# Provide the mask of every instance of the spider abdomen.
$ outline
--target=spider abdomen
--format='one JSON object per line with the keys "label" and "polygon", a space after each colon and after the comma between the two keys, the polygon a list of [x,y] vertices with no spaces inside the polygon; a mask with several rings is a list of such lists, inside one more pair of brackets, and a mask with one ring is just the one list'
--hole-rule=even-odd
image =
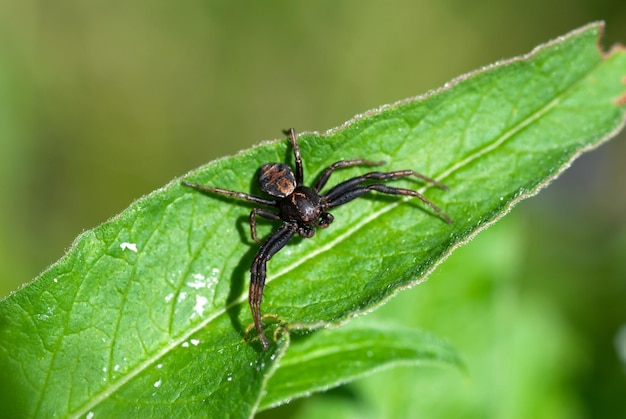
{"label": "spider abdomen", "polygon": [[269,163],[264,165],[260,168],[258,177],[260,189],[272,196],[280,198],[284,198],[293,193],[296,186],[296,180],[293,171],[288,165],[281,163]]}

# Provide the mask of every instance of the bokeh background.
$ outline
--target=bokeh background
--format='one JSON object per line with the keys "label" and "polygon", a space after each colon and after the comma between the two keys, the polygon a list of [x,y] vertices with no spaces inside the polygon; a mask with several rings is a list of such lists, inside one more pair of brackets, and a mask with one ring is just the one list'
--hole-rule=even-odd
{"label": "bokeh background", "polygon": [[[0,0],[0,296],[7,295],[58,259],[81,231],[94,227],[123,210],[129,203],[203,163],[278,136],[283,128],[324,132],[363,111],[436,88],[454,77],[487,64],[527,52],[537,45],[596,19],[607,21],[604,47],[626,39],[626,3],[622,0],[529,0],[524,2],[387,0],[311,1],[70,1]],[[451,257],[426,283],[402,294],[371,316],[398,321],[431,331],[455,344],[466,360],[468,375],[453,370],[400,366],[321,395],[290,403],[265,417],[401,417],[554,418],[623,417],[626,404],[626,140],[625,134],[578,160],[568,172],[537,197],[519,205],[509,216]]]}

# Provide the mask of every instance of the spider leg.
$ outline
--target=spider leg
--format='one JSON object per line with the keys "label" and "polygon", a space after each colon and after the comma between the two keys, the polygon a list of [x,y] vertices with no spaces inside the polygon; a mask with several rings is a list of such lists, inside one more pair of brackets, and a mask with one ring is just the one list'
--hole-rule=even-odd
{"label": "spider leg", "polygon": [[274,221],[280,221],[280,216],[270,211],[264,209],[258,208],[253,208],[251,212],[249,217],[251,236],[254,241],[260,244],[262,242],[258,238],[256,228],[256,216],[260,216],[267,219]]}
{"label": "spider leg", "polygon": [[417,191],[409,189],[393,187],[381,184],[373,184],[369,185],[357,187],[349,189],[343,189],[340,193],[336,193],[332,198],[327,200],[328,195],[323,198],[323,204],[324,209],[328,209],[342,205],[351,201],[371,191],[375,191],[391,195],[399,195],[416,197],[433,209],[436,212],[448,223],[452,223],[451,218],[431,201]]}
{"label": "spider leg", "polygon": [[207,192],[229,196],[240,199],[249,201],[255,203],[270,206],[277,206],[277,202],[273,200],[266,199],[252,195],[240,192],[228,190],[220,188],[203,185],[196,184],[183,181],[182,185],[198,190],[202,191]]}
{"label": "spider leg", "polygon": [[250,270],[251,274],[251,278],[249,292],[249,303],[251,310],[255,327],[260,339],[262,346],[266,351],[269,347],[269,343],[263,332],[260,308],[266,276],[266,265],[273,255],[283,248],[296,232],[296,226],[289,224],[282,224],[284,225],[270,235],[267,241],[260,247],[258,252],[254,259]]}
{"label": "spider leg", "polygon": [[362,183],[368,180],[374,180],[387,181],[410,176],[415,176],[427,182],[435,185],[443,189],[448,189],[446,186],[439,182],[426,176],[412,170],[396,170],[398,171],[384,172],[371,172],[347,180],[333,187],[325,196],[328,201],[332,201],[337,197],[341,195],[346,191],[356,188]]}
{"label": "spider leg", "polygon": [[296,135],[294,128],[291,128],[283,131],[285,135],[288,135],[292,144],[295,162],[296,169],[295,173],[296,181],[297,185],[303,185],[303,170],[302,161]]}
{"label": "spider leg", "polygon": [[354,166],[360,165],[369,166],[376,166],[385,164],[385,162],[383,161],[376,162],[364,159],[356,159],[352,160],[344,160],[338,161],[332,164],[326,168],[317,181],[315,185],[314,189],[319,193],[321,189],[325,186],[329,178],[335,169]]}

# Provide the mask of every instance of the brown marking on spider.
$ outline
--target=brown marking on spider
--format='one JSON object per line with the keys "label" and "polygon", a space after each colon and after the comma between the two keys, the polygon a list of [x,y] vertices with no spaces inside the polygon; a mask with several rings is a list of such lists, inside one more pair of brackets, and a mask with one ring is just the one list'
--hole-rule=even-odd
{"label": "brown marking on spider", "polygon": [[281,163],[269,163],[264,165],[260,168],[258,179],[261,186],[262,190],[272,196],[283,198],[293,193],[296,185],[296,181],[293,173],[291,169],[288,165]]}
{"label": "brown marking on spider", "polygon": [[[448,223],[453,222],[442,210],[417,191],[409,189],[388,186],[382,183],[391,180],[412,176],[443,189],[448,187],[432,179],[412,170],[399,170],[387,172],[369,172],[344,181],[333,187],[325,194],[320,194],[335,169],[356,166],[379,166],[386,162],[375,162],[364,159],[342,160],[333,163],[324,170],[313,187],[304,186],[302,161],[294,129],[283,131],[288,135],[293,148],[295,163],[295,173],[289,165],[282,163],[269,163],[262,166],[258,175],[260,190],[277,199],[268,199],[248,194],[215,187],[196,184],[183,181],[183,185],[202,191],[225,195],[263,205],[276,208],[278,213],[261,208],[253,208],[250,214],[250,227],[252,239],[257,243],[261,243],[257,236],[256,227],[256,217],[260,216],[269,220],[282,222],[281,226],[262,243],[252,263],[249,293],[249,301],[256,331],[265,350],[269,349],[269,343],[263,331],[263,323],[260,308],[266,277],[266,264],[277,252],[283,248],[296,233],[303,238],[312,238],[317,228],[327,228],[333,221],[333,215],[326,211],[347,203],[365,194],[373,191],[385,194],[417,197],[432,209]],[[380,183],[366,183],[371,181]]]}

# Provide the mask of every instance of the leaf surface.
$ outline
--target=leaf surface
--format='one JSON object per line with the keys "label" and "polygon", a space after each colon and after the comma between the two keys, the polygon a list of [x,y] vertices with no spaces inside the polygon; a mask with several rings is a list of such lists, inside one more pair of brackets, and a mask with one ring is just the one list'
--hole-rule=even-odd
{"label": "leaf surface", "polygon": [[317,391],[321,391],[355,379],[384,367],[399,365],[433,365],[452,366],[462,369],[464,366],[458,354],[450,345],[422,331],[387,323],[371,324],[355,321],[344,327],[320,331],[311,339],[306,338],[292,342],[285,356],[281,359],[279,367],[267,384],[267,393],[262,402],[260,408],[265,409]]}
{"label": "leaf surface", "polygon": [[[178,179],[136,202],[117,217],[78,237],[66,255],[27,286],[0,302],[0,400],[10,417],[157,416],[251,416],[261,401],[265,385],[287,347],[288,339],[280,340],[264,353],[257,342],[245,343],[244,334],[252,319],[247,306],[248,269],[258,247],[250,239],[246,219],[252,206],[223,197],[205,195],[181,186]],[[622,47],[604,56],[596,46],[602,25],[592,24],[540,47],[530,54],[463,76],[437,91],[370,111],[323,135],[306,133],[299,138],[308,183],[333,161],[360,157],[388,162],[381,170],[414,169],[447,184],[448,192],[406,179],[393,185],[417,188],[455,220],[449,226],[418,201],[372,194],[333,211],[335,223],[309,240],[296,239],[271,260],[262,312],[279,316],[284,323],[303,328],[335,324],[384,302],[399,290],[419,283],[447,254],[505,213],[519,200],[536,193],[583,152],[603,143],[624,126],[626,53]],[[188,181],[259,194],[254,184],[256,169],[266,161],[292,161],[287,140],[264,144],[233,157],[212,162],[185,176]],[[336,172],[329,185],[368,170],[352,168]],[[266,237],[273,227],[264,223],[258,232]],[[358,374],[351,368],[344,377]]]}

